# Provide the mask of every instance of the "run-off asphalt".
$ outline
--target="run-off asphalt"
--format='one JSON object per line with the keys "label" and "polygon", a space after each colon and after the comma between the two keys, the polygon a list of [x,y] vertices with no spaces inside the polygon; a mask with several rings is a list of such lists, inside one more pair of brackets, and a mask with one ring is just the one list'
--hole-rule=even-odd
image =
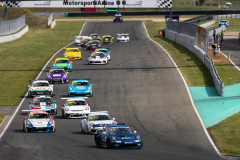
{"label": "run-off asphalt", "polygon": [[[142,149],[130,149],[118,150],[101,148],[97,148],[93,140],[94,136],[80,133],[80,119],[62,119],[61,114],[61,105],[65,102],[59,98],[67,96],[67,84],[54,84],[55,99],[57,100],[58,108],[58,115],[55,115],[56,129],[56,133],[24,133],[22,130],[22,119],[26,114],[21,112],[22,109],[28,109],[28,102],[31,98],[26,98],[18,112],[9,127],[0,141],[0,156],[5,159],[94,159],[147,159],[208,160],[221,159],[211,145],[192,106],[186,87],[173,63],[165,52],[158,46],[148,39],[143,25],[141,21],[136,21],[132,22],[117,23],[107,22],[88,22],[85,26],[81,35],[88,35],[91,33],[98,33],[102,35],[109,34],[115,37],[115,43],[112,45],[102,45],[106,48],[110,48],[111,54],[111,60],[108,65],[88,65],[87,58],[90,53],[83,48],[82,60],[73,61],[73,72],[68,75],[71,79],[90,78],[93,85],[93,92],[94,96],[87,99],[86,101],[91,104],[91,111],[109,111],[110,117],[115,117],[117,122],[126,124],[141,135],[144,144]],[[116,43],[116,33],[130,33],[130,43]],[[49,69],[52,63],[49,63],[46,69],[42,74],[39,79],[46,79],[46,73]],[[63,52],[61,50],[57,56],[62,57]],[[74,44],[69,47],[76,46]]]}

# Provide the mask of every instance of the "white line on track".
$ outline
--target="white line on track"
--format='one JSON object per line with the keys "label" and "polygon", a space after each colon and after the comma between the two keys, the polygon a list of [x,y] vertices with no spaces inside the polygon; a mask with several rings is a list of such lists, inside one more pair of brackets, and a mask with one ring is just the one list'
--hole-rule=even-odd
{"label": "white line on track", "polygon": [[[240,68],[230,59],[229,58],[230,63],[239,71],[240,71]],[[221,55],[222,54],[227,60],[228,58],[224,53],[220,51]]]}
{"label": "white line on track", "polygon": [[199,119],[203,129],[205,133],[211,144],[217,153],[221,158],[225,159],[223,155],[220,153],[218,149],[215,145],[207,131],[201,118],[196,108],[191,96],[189,89],[185,80],[181,73],[176,64],[168,52],[159,44],[150,38],[148,34],[147,30],[143,21],[142,22],[142,23],[144,27],[146,32],[149,39],[156,44],[166,52],[172,61],[181,77],[184,83],[188,93],[190,100],[195,111]]}
{"label": "white line on track", "polygon": [[[11,123],[16,114],[20,108],[25,99],[26,95],[27,97],[28,92],[27,92],[22,100],[16,109],[13,115],[4,129],[0,136],[0,140],[4,134]],[[45,65],[42,69],[40,73],[39,74],[36,79],[40,78],[39,77],[42,73],[45,68],[52,59],[59,51],[72,44],[73,43],[75,42],[71,42],[71,43],[58,50],[51,58]],[[83,26],[79,34],[79,36],[80,36],[84,27],[87,22],[86,21],[83,25]]]}

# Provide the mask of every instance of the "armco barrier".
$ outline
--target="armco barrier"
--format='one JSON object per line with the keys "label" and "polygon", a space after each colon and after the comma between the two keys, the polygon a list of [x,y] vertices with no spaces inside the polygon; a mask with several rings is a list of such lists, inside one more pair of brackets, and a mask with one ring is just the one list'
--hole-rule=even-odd
{"label": "armco barrier", "polygon": [[25,27],[19,32],[15,34],[5,36],[1,36],[0,39],[0,43],[3,43],[15,40],[19,38],[26,33],[27,33],[29,28],[28,27],[27,25],[26,27]]}
{"label": "armco barrier", "polygon": [[215,23],[216,20],[212,20],[212,21],[205,23],[201,25],[198,25],[204,28],[206,28],[210,26]]}
{"label": "armco barrier", "polygon": [[14,33],[18,31],[23,27],[26,25],[25,20],[26,14],[24,13],[25,14],[20,17],[16,19],[12,20],[1,20],[0,23],[0,35],[6,35]]}
{"label": "armco barrier", "polygon": [[48,16],[48,25],[49,27],[52,22],[52,18],[53,16],[52,11]]}

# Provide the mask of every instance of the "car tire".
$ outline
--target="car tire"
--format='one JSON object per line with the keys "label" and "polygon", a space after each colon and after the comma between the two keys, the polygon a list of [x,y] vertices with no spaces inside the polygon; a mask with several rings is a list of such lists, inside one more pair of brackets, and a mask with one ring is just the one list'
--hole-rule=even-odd
{"label": "car tire", "polygon": [[56,109],[56,113],[55,113],[57,116],[57,107]]}
{"label": "car tire", "polygon": [[25,132],[27,133],[28,132],[28,128],[25,128]]}
{"label": "car tire", "polygon": [[32,97],[28,92],[28,96],[26,97],[31,98],[32,98]]}
{"label": "car tire", "polygon": [[86,134],[89,134],[88,127],[86,129]]}
{"label": "car tire", "polygon": [[84,133],[82,126],[82,123],[80,123],[80,132],[83,133]]}
{"label": "car tire", "polygon": [[65,119],[66,117],[64,114],[63,110],[62,112],[62,118]]}
{"label": "car tire", "polygon": [[107,148],[110,149],[111,149],[111,144],[109,139],[107,139]]}
{"label": "car tire", "polygon": [[96,134],[94,139],[95,141],[95,145],[98,147],[100,147],[100,141],[98,133],[97,136]]}
{"label": "car tire", "polygon": [[52,92],[51,96],[53,99],[54,94]]}

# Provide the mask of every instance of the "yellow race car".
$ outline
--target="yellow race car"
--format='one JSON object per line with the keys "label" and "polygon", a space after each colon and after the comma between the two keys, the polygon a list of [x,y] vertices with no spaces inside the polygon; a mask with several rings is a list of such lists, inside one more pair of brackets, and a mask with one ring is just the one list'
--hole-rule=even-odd
{"label": "yellow race car", "polygon": [[70,60],[77,60],[77,59],[81,60],[82,59],[81,55],[82,53],[81,52],[83,51],[80,51],[81,47],[77,47],[73,48],[63,48],[67,50],[65,51],[63,51],[63,55],[64,57],[69,59]]}

